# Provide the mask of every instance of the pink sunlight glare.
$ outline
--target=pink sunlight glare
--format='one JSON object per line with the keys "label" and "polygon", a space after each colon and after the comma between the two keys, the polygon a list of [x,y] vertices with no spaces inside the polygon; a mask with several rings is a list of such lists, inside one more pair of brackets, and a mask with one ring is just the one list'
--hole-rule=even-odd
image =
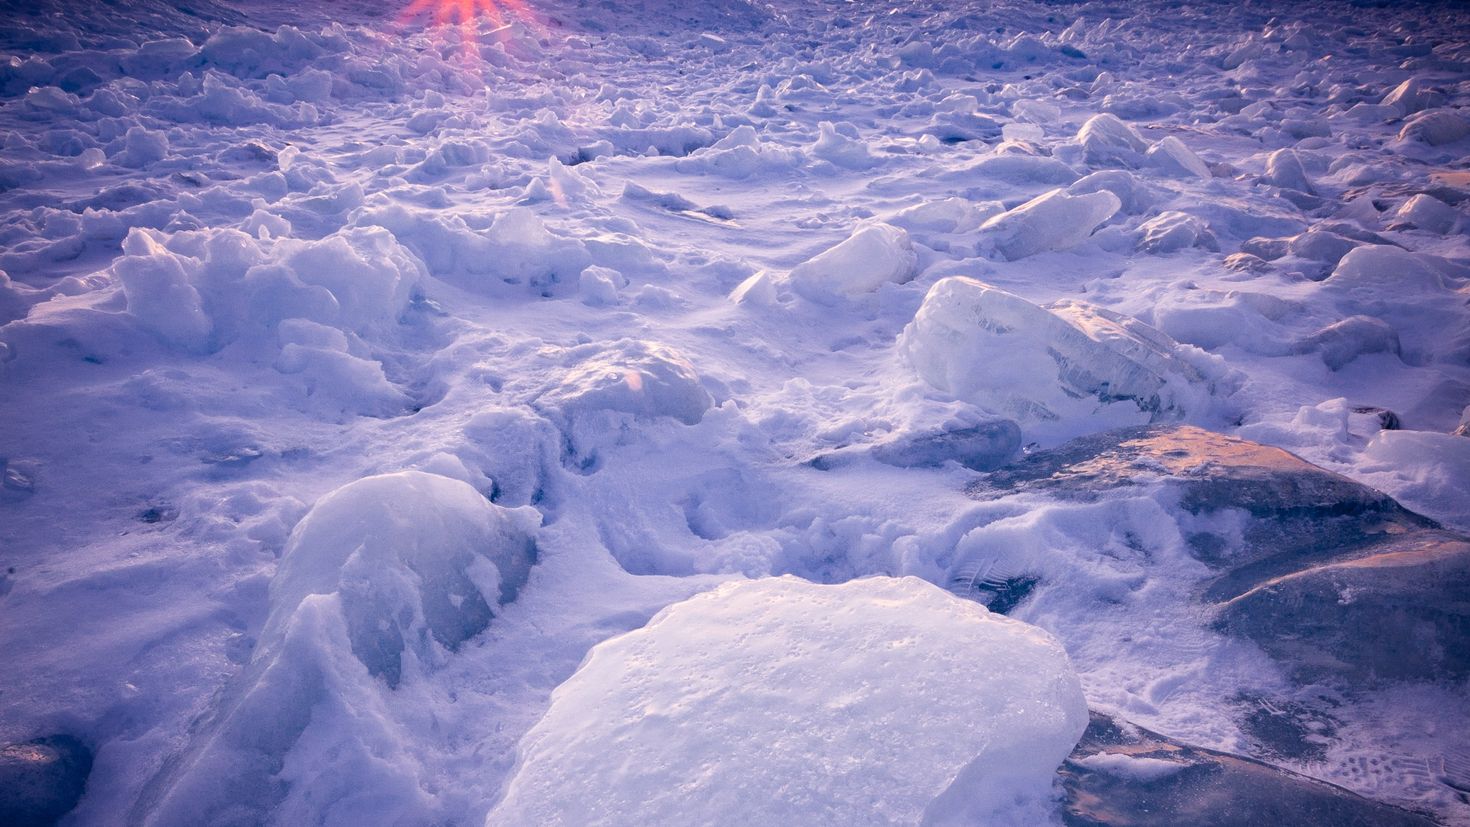
{"label": "pink sunlight glare", "polygon": [[466,57],[478,57],[480,44],[477,38],[482,20],[492,24],[489,34],[506,32],[516,20],[535,29],[542,28],[535,14],[523,0],[413,0],[399,15],[397,21],[400,26],[425,18],[434,26],[454,26],[459,30]]}

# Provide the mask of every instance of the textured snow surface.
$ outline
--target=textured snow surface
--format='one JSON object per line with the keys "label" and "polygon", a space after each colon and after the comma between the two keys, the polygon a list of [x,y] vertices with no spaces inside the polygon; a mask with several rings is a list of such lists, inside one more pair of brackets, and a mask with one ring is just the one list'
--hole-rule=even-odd
{"label": "textured snow surface", "polygon": [[1042,630],[989,612],[916,578],[866,578],[831,587],[786,577],[728,584],[663,610],[643,628],[602,643],[554,694],[546,714],[526,735],[504,801],[488,816],[487,825],[726,824],[800,823],[804,824],[1033,823],[1047,820],[1052,775],[1086,728],[1087,712],[1080,685],[1060,645]]}
{"label": "textured snow surface", "polygon": [[[1296,683],[1256,645],[1213,632],[1198,608],[1198,537],[1239,537],[1230,513],[1203,519],[1146,481],[1083,502],[1027,492],[980,503],[962,493],[983,474],[1037,449],[1120,425],[1177,421],[1278,446],[1387,493],[1454,530],[1470,529],[1470,374],[1470,13],[1455,3],[935,0],[526,0],[464,24],[460,2],[417,16],[391,1],[9,2],[0,23],[0,656],[0,746],[65,734],[95,753],[83,796],[65,824],[482,824],[509,787],[519,745],[595,645],[643,627],[664,608],[735,581],[721,601],[783,574],[828,586],[881,575],[948,586],[960,575],[1031,584],[1009,616],[1046,631],[1067,653],[1089,704],[1188,743],[1247,754],[1455,824],[1470,824],[1470,808],[1442,778],[1470,726],[1467,687],[1447,682],[1373,689]],[[993,693],[952,693],[929,708],[895,701],[851,721],[884,749],[906,749],[907,728],[1002,701],[1009,682],[1054,673],[1055,646],[1017,647],[997,672],[964,662]],[[976,714],[944,739],[916,740],[906,776],[902,822],[946,788],[990,719]],[[1307,757],[1273,754],[1252,733],[1305,705],[1331,713],[1300,726]],[[846,691],[893,699],[905,673],[855,649]],[[974,622],[1029,641],[1041,633],[949,606],[939,641]],[[1061,733],[1038,715],[994,734]],[[793,709],[816,692],[796,683],[769,691]],[[827,786],[833,808],[863,809],[852,787]],[[777,660],[821,679],[825,660]],[[664,614],[645,639],[705,602]]]}

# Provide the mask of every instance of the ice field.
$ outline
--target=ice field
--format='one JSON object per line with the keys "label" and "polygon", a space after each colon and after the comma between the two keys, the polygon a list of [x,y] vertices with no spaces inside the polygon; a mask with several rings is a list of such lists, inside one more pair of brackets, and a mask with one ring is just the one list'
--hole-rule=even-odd
{"label": "ice field", "polygon": [[81,825],[1470,824],[1470,9],[1451,2],[531,0],[292,4],[276,0],[0,1],[0,823]]}

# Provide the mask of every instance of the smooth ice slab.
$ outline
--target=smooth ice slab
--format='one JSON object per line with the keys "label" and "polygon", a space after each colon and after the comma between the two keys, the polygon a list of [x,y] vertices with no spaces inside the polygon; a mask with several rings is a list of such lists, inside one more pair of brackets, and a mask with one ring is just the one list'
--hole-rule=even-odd
{"label": "smooth ice slab", "polygon": [[997,615],[915,578],[873,578],[831,587],[787,577],[730,583],[664,610],[644,628],[599,644],[570,679],[556,690],[546,716],[522,739],[517,772],[486,825],[803,824],[1042,823],[1050,818],[1052,775],[1080,737],[1088,718],[1080,684],[1058,642],[1038,628]]}
{"label": "smooth ice slab", "polygon": [[981,228],[981,232],[991,239],[995,247],[1006,260],[1013,261],[1043,252],[1069,248],[1082,242],[1099,226],[1119,210],[1121,202],[1117,196],[1106,190],[1071,196],[1062,189],[1053,190],[989,220]]}
{"label": "smooth ice slab", "polygon": [[921,378],[937,389],[1019,419],[1023,424],[1093,417],[1116,403],[1124,403],[1115,413],[1137,419],[1172,419],[1206,406],[1215,386],[1195,362],[1185,358],[1187,351],[1159,331],[1133,319],[1079,302],[1063,301],[1046,308],[974,279],[952,276],[935,284],[900,339],[900,350]]}

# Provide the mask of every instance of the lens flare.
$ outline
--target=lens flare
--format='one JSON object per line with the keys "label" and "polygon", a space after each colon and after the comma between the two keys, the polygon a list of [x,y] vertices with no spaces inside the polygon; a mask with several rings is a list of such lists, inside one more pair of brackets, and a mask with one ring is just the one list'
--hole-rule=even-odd
{"label": "lens flare", "polygon": [[457,28],[464,48],[463,53],[470,57],[478,57],[480,27],[483,21],[491,25],[490,34],[505,34],[514,22],[518,21],[534,29],[542,28],[535,15],[523,0],[413,0],[400,14],[397,22],[401,26],[426,18],[432,26]]}

